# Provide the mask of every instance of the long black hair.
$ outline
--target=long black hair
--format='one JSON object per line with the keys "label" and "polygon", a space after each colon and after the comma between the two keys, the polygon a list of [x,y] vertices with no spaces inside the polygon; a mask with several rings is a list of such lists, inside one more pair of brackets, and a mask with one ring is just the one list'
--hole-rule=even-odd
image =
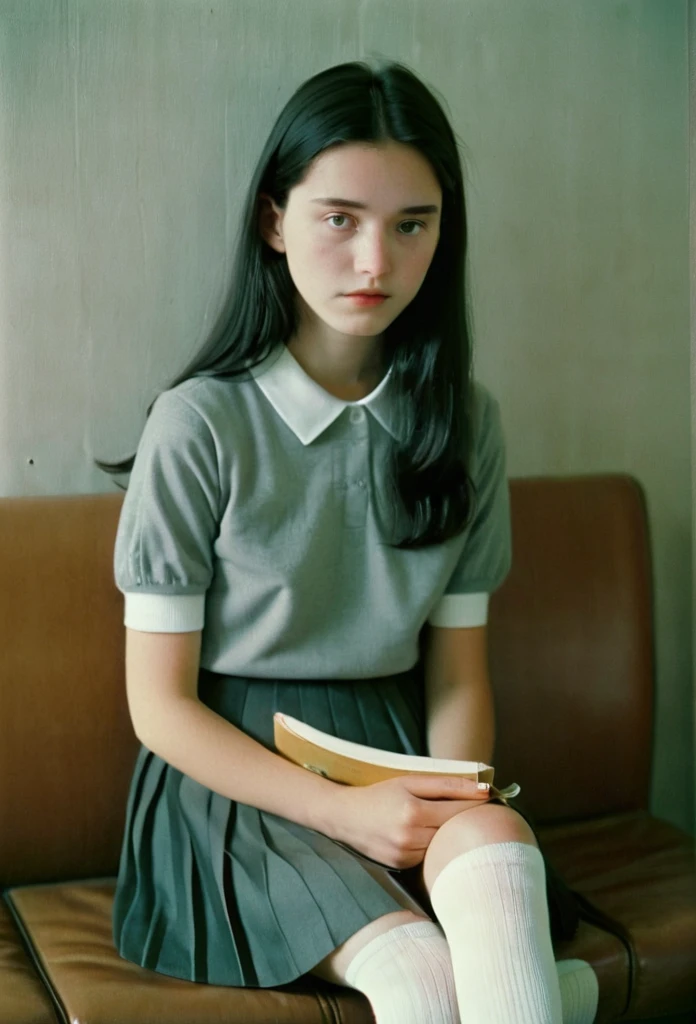
{"label": "long black hair", "polygon": [[[389,61],[374,69],[366,62],[350,62],[327,68],[304,82],[287,103],[274,124],[253,175],[243,209],[229,290],[207,340],[169,387],[195,376],[213,376],[233,379],[260,363],[279,342],[287,343],[297,327],[296,289],[289,272],[285,254],[276,252],[262,238],[259,225],[259,195],[265,192],[284,210],[291,189],[302,181],[312,161],[327,148],[347,143],[396,141],[414,147],[429,161],[442,190],[440,237],[429,268],[417,295],[381,335],[386,365],[392,363],[390,387],[401,429],[400,441],[394,441],[386,481],[405,531],[394,547],[421,547],[441,542],[463,531],[471,509],[471,344],[465,295],[466,215],[462,173],[456,138],[441,105],[427,87],[402,63]],[[104,471],[117,474],[131,471],[134,456],[117,463],[96,462]]]}

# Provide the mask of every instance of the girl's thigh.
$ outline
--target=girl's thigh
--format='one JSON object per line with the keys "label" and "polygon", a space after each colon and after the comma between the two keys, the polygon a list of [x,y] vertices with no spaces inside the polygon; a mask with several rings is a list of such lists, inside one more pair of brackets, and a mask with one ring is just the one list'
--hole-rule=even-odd
{"label": "girl's thigh", "polygon": [[411,895],[396,882],[386,869],[381,869],[367,862],[363,862],[363,866],[373,875],[404,909],[387,914],[371,922],[358,931],[326,957],[310,972],[330,982],[341,985],[347,984],[345,978],[347,967],[358,953],[370,942],[379,935],[395,927],[413,922],[432,919]]}

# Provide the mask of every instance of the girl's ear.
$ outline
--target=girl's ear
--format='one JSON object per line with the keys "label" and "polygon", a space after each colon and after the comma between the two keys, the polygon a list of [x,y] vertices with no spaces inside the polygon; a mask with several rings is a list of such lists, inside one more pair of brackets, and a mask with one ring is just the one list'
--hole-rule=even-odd
{"label": "girl's ear", "polygon": [[270,196],[264,193],[259,193],[259,215],[258,226],[262,237],[275,251],[285,253],[285,245],[282,233],[282,225],[284,213],[276,204]]}

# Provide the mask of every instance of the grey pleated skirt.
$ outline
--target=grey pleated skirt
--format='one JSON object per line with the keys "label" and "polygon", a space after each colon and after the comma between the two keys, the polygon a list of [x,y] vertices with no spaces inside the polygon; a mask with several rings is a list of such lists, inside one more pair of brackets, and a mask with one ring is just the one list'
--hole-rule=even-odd
{"label": "grey pleated skirt", "polygon": [[[131,784],[113,914],[113,936],[121,957],[160,973],[192,981],[226,986],[271,987],[287,983],[310,971],[317,963],[370,921],[408,905],[393,890],[408,894],[407,873],[382,871],[324,835],[276,815],[224,798],[172,767],[145,747],[140,747]],[[273,751],[273,713],[278,710],[346,739],[405,754],[425,753],[422,675],[418,667],[403,674],[357,681],[254,679],[200,672],[199,695],[202,702]]]}

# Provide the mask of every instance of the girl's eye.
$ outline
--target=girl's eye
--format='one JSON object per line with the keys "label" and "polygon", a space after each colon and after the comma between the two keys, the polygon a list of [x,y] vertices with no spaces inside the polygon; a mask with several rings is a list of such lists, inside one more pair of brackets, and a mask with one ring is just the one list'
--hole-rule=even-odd
{"label": "girl's eye", "polygon": [[[331,215],[328,219],[329,221],[333,221],[337,219],[345,221],[348,219],[346,215],[342,214]],[[343,225],[332,225],[340,228]]]}
{"label": "girl's eye", "polygon": [[415,226],[419,231],[412,231],[406,232],[407,236],[414,236],[421,233],[420,232],[421,227],[422,228],[426,226],[422,222],[416,221],[408,221],[402,223],[401,227],[408,225]]}
{"label": "girl's eye", "polygon": [[[418,221],[407,221],[401,223],[400,228],[405,226],[418,229],[402,232],[408,237],[414,237],[419,234],[421,229],[425,227],[425,223]],[[332,222],[338,220],[346,223],[349,219],[347,215],[341,214],[334,214],[327,218],[329,222]],[[331,225],[340,229],[345,225],[342,224],[335,224]]]}

